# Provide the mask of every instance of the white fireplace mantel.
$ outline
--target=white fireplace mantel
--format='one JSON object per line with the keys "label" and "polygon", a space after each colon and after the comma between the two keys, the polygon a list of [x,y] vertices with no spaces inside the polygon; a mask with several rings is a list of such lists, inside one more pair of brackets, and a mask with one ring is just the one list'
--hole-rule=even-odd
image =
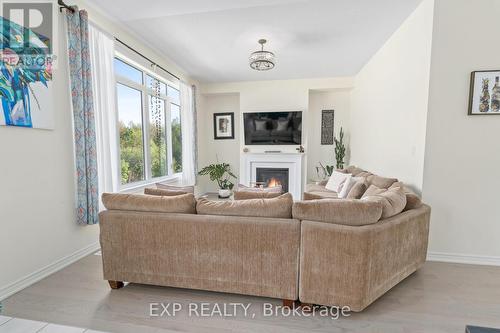
{"label": "white fireplace mantel", "polygon": [[295,200],[300,200],[302,195],[302,191],[304,175],[303,169],[304,155],[303,153],[243,153],[241,156],[240,171],[240,181],[244,186],[249,186],[256,181],[256,168],[287,168],[289,171],[289,191]]}

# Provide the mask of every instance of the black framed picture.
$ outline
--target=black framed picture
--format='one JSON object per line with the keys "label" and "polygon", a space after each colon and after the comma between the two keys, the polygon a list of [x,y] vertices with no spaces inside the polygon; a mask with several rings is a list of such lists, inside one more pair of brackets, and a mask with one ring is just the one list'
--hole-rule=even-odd
{"label": "black framed picture", "polygon": [[233,111],[228,113],[214,113],[213,117],[214,125],[214,140],[227,139],[234,139],[234,115]]}
{"label": "black framed picture", "polygon": [[321,129],[321,145],[333,145],[334,143],[334,110],[322,110]]}
{"label": "black framed picture", "polygon": [[500,115],[500,70],[487,70],[485,71],[475,71],[471,73],[469,100],[469,106],[468,115]]}

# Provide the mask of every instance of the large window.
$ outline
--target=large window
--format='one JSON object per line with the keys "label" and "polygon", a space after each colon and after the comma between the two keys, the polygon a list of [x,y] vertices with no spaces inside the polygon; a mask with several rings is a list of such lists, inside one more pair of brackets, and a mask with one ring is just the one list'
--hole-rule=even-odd
{"label": "large window", "polygon": [[160,180],[182,172],[182,141],[180,103],[179,90],[168,81],[144,69],[135,66],[119,56],[115,57],[115,70],[119,127],[121,184],[126,186],[130,184]]}

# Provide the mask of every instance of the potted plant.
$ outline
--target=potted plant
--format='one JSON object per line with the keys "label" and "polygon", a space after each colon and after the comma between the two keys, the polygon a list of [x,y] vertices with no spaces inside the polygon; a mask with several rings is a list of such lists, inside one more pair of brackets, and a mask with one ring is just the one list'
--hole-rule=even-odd
{"label": "potted plant", "polygon": [[344,138],[344,134],[342,126],[340,130],[339,138],[334,138],[335,146],[335,150],[336,168],[339,169],[343,169],[344,167],[344,160],[346,152],[346,148],[343,140]]}
{"label": "potted plant", "polygon": [[220,198],[226,198],[230,197],[234,184],[229,180],[232,178],[237,178],[231,171],[230,165],[226,163],[218,163],[214,164],[210,164],[199,171],[198,175],[209,175],[211,181],[217,182],[219,189],[218,194]]}
{"label": "potted plant", "polygon": [[316,167],[316,171],[319,181],[330,177],[335,169],[335,168],[340,169],[344,169],[344,161],[346,153],[346,147],[344,141],[344,132],[341,126],[339,137],[338,138],[334,137],[335,147],[334,151],[335,155],[336,165],[323,165],[320,161],[318,166]]}

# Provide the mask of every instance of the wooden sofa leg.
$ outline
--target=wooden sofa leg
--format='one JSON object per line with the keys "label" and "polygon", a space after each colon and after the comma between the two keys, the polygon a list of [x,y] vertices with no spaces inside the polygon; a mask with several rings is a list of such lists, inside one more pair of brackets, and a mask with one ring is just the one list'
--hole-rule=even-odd
{"label": "wooden sofa leg", "polygon": [[108,282],[111,288],[114,289],[119,289],[123,287],[124,285],[125,284],[121,281],[118,281],[108,280]]}
{"label": "wooden sofa leg", "polygon": [[283,299],[283,307],[294,308],[296,304],[296,301],[293,300]]}

